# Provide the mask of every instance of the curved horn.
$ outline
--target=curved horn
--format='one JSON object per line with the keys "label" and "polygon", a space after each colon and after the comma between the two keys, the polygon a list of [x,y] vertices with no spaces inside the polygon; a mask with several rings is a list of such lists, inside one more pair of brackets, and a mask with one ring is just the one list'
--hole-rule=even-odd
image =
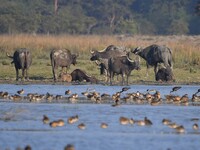
{"label": "curved horn", "polygon": [[96,65],[100,66],[98,65],[102,64],[97,60],[95,61]]}
{"label": "curved horn", "polygon": [[7,57],[12,58],[14,57],[12,56],[11,56],[7,53],[6,52]]}
{"label": "curved horn", "polygon": [[90,49],[90,53],[93,54],[94,52],[93,48],[91,51]]}
{"label": "curved horn", "polygon": [[127,56],[128,61],[132,62],[133,64],[134,61]]}

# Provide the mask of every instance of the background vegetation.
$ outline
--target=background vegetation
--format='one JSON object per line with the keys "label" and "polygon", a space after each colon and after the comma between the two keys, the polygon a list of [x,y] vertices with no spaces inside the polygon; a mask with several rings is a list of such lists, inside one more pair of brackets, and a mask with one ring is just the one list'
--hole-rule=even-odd
{"label": "background vegetation", "polygon": [[0,0],[0,34],[32,33],[33,34],[58,34],[62,33],[75,34],[135,34],[158,35],[156,34],[165,35],[175,35],[189,34],[196,35],[200,33],[200,27],[199,11],[200,4],[199,0],[122,0],[124,1],[118,0]]}
{"label": "background vegetation", "polygon": [[[97,35],[59,35],[55,36],[51,35],[32,35],[22,34],[18,35],[0,35],[0,79],[15,80],[15,72],[14,65],[9,64],[11,61],[6,55],[7,52],[12,55],[15,49],[23,47],[29,48],[32,53],[33,57],[33,61],[32,65],[30,69],[30,77],[33,79],[52,80],[52,74],[49,55],[51,50],[55,48],[65,48],[69,49],[74,53],[79,53],[78,64],[75,66],[71,66],[68,72],[71,73],[75,68],[79,68],[85,71],[90,75],[93,75],[102,80],[105,78],[102,76],[100,76],[99,70],[95,63],[89,60],[91,55],[89,50],[94,49],[101,50],[112,44],[120,46],[124,46],[128,48],[135,48],[139,46],[144,47],[154,44],[166,45],[171,49],[173,53],[174,67],[174,72],[175,78],[177,82],[200,82],[200,48],[199,46],[200,36],[111,36],[105,35],[101,36]],[[131,81],[138,81],[142,80],[147,81],[154,81],[154,77],[153,68],[149,70],[150,76],[146,79],[146,68],[145,61],[141,59],[141,71],[133,71],[132,74]],[[131,58],[134,59],[135,55],[131,53]]]}

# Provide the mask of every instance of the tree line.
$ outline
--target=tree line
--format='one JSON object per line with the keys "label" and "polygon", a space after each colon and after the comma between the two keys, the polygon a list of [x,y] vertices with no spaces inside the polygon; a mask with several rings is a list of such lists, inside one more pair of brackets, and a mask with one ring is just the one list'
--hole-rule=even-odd
{"label": "tree line", "polygon": [[122,0],[50,0],[0,0],[0,34],[34,33],[37,34],[110,34],[137,34],[160,35],[169,35],[173,34],[178,35],[196,35],[200,34],[200,0]]}

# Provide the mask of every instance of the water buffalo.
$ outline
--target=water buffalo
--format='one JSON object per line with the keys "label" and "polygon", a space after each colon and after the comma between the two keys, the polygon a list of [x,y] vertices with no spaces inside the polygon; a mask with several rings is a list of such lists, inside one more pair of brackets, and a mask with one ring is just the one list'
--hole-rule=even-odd
{"label": "water buffalo", "polygon": [[97,61],[101,62],[99,63],[101,75],[104,72],[106,76],[106,83],[108,80],[108,75],[109,77],[108,70],[108,59],[112,57],[115,58],[113,57],[123,56],[127,56],[128,54],[127,49],[124,47],[119,47],[112,45],[110,45],[104,49],[100,51],[94,50],[90,51],[91,55],[92,55],[90,59],[92,61]]}
{"label": "water buffalo", "polygon": [[76,69],[71,73],[72,79],[72,81],[79,81],[80,82],[84,81],[94,83],[98,83],[98,80],[94,77],[87,75],[86,72],[80,69]]}
{"label": "water buffalo", "polygon": [[19,78],[19,69],[22,69],[22,79],[24,79],[24,75],[26,79],[29,80],[28,71],[28,70],[31,65],[32,61],[32,56],[30,52],[30,51],[25,48],[21,48],[21,49],[16,50],[13,55],[14,56],[10,56],[7,52],[7,56],[12,59],[14,60],[10,63],[14,63],[16,72],[16,80],[20,79]]}
{"label": "water buffalo", "polygon": [[156,74],[156,81],[165,81],[163,82],[168,81],[166,82],[171,81],[173,80],[173,74],[172,69],[168,66],[165,68],[160,68]]}
{"label": "water buffalo", "polygon": [[165,67],[170,66],[172,69],[172,53],[170,49],[168,47],[164,46],[154,45],[150,45],[152,46],[149,46],[143,49],[139,47],[134,50],[133,49],[130,51],[137,55],[141,56],[142,58],[146,60],[147,70],[147,77],[148,75],[148,70],[150,66],[154,66],[154,72],[156,76],[157,68],[158,63],[164,63],[164,65]]}
{"label": "water buffalo", "polygon": [[76,60],[78,56],[77,54],[71,54],[70,50],[66,49],[62,49],[58,50],[52,50],[50,54],[51,63],[52,67],[53,77],[55,82],[57,79],[57,75],[56,70],[58,67],[62,67],[62,72],[64,72],[64,68],[69,68],[71,64],[75,65],[77,62]]}
{"label": "water buffalo", "polygon": [[140,69],[139,59],[135,61],[131,60],[128,56],[119,56],[121,57],[110,58],[108,62],[108,68],[110,75],[110,85],[112,85],[112,81],[114,76],[114,74],[121,74],[122,78],[122,86],[124,83],[124,79],[126,76],[127,86],[128,84],[128,79],[131,73],[131,71],[135,69],[138,70]]}

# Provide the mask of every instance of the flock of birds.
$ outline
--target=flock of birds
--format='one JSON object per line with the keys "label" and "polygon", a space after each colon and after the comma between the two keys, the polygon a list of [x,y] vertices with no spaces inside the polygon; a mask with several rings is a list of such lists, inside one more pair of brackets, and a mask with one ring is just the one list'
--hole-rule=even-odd
{"label": "flock of birds", "polygon": [[[105,93],[101,94],[93,89],[88,89],[80,94],[84,97],[81,97],[76,93],[72,93],[70,90],[66,90],[62,95],[55,95],[48,93],[45,94],[29,93],[25,96],[25,91],[26,90],[22,89],[16,92],[16,94],[12,95],[7,92],[1,91],[0,94],[0,98],[6,100],[20,101],[25,100],[29,102],[35,102],[44,100],[46,102],[51,102],[54,100],[61,100],[73,103],[77,103],[81,101],[81,99],[86,98],[82,101],[88,100],[87,101],[98,104],[105,103],[109,103],[113,107],[120,106],[127,103],[129,104],[133,103],[138,104],[149,104],[155,106],[163,103],[164,102],[168,104],[172,103],[173,104],[179,104],[188,105],[189,102],[200,102],[200,88],[193,94],[191,100],[188,96],[188,94],[184,94],[183,96],[180,96],[173,94],[177,91],[183,87],[177,86],[172,88],[168,95],[164,95],[165,99],[161,98],[161,94],[159,91],[155,90],[148,89],[145,94],[138,91],[129,93],[127,92],[131,87],[124,87],[119,91],[111,95]],[[80,130],[84,130],[87,126],[84,122],[79,123],[79,116],[75,115],[68,118],[66,122],[62,119],[52,120],[46,115],[43,115],[42,120],[43,124],[46,124],[53,128],[61,127],[67,124],[76,125]],[[144,116],[144,119],[138,120],[122,116],[118,118],[121,125],[127,125],[148,126],[152,126],[153,122],[148,118]],[[162,121],[162,124],[168,127],[173,129],[177,133],[185,133],[185,129],[183,125],[177,123],[169,119],[164,118]],[[65,146],[64,150],[75,150],[74,145],[69,144]],[[109,127],[108,123],[103,122],[100,124],[100,128],[105,129]],[[199,127],[197,123],[193,123],[192,129],[198,131]],[[31,148],[29,145],[24,148],[26,150],[31,150]],[[193,118],[192,121],[199,121],[199,118]],[[68,96],[62,96],[66,94]]]}
{"label": "flock of birds", "polygon": [[88,89],[80,94],[74,93],[73,94],[71,90],[67,90],[62,94],[64,95],[54,95],[47,92],[46,94],[30,93],[29,92],[26,96],[24,91],[26,90],[22,89],[16,92],[16,94],[9,94],[8,92],[4,91],[0,91],[0,99],[13,100],[11,101],[20,102],[20,101],[27,102],[55,102],[59,100],[64,102],[73,103],[94,103],[98,104],[105,103],[111,103],[113,107],[115,106],[119,106],[123,104],[149,104],[153,106],[164,104],[188,105],[190,101],[192,103],[190,104],[198,105],[198,104],[194,102],[200,102],[200,89],[198,89],[193,95],[192,93],[192,98],[189,98],[188,94],[185,94],[181,96],[174,94],[172,94],[182,88],[180,87],[182,86],[174,86],[168,95],[164,95],[164,98],[162,98],[161,94],[158,90],[154,90],[146,89],[148,90],[144,93],[138,92],[140,91],[134,92],[126,92],[125,94],[121,94],[130,89],[130,87],[124,87],[119,91],[111,95],[112,94],[103,93],[101,94],[94,89]]}

